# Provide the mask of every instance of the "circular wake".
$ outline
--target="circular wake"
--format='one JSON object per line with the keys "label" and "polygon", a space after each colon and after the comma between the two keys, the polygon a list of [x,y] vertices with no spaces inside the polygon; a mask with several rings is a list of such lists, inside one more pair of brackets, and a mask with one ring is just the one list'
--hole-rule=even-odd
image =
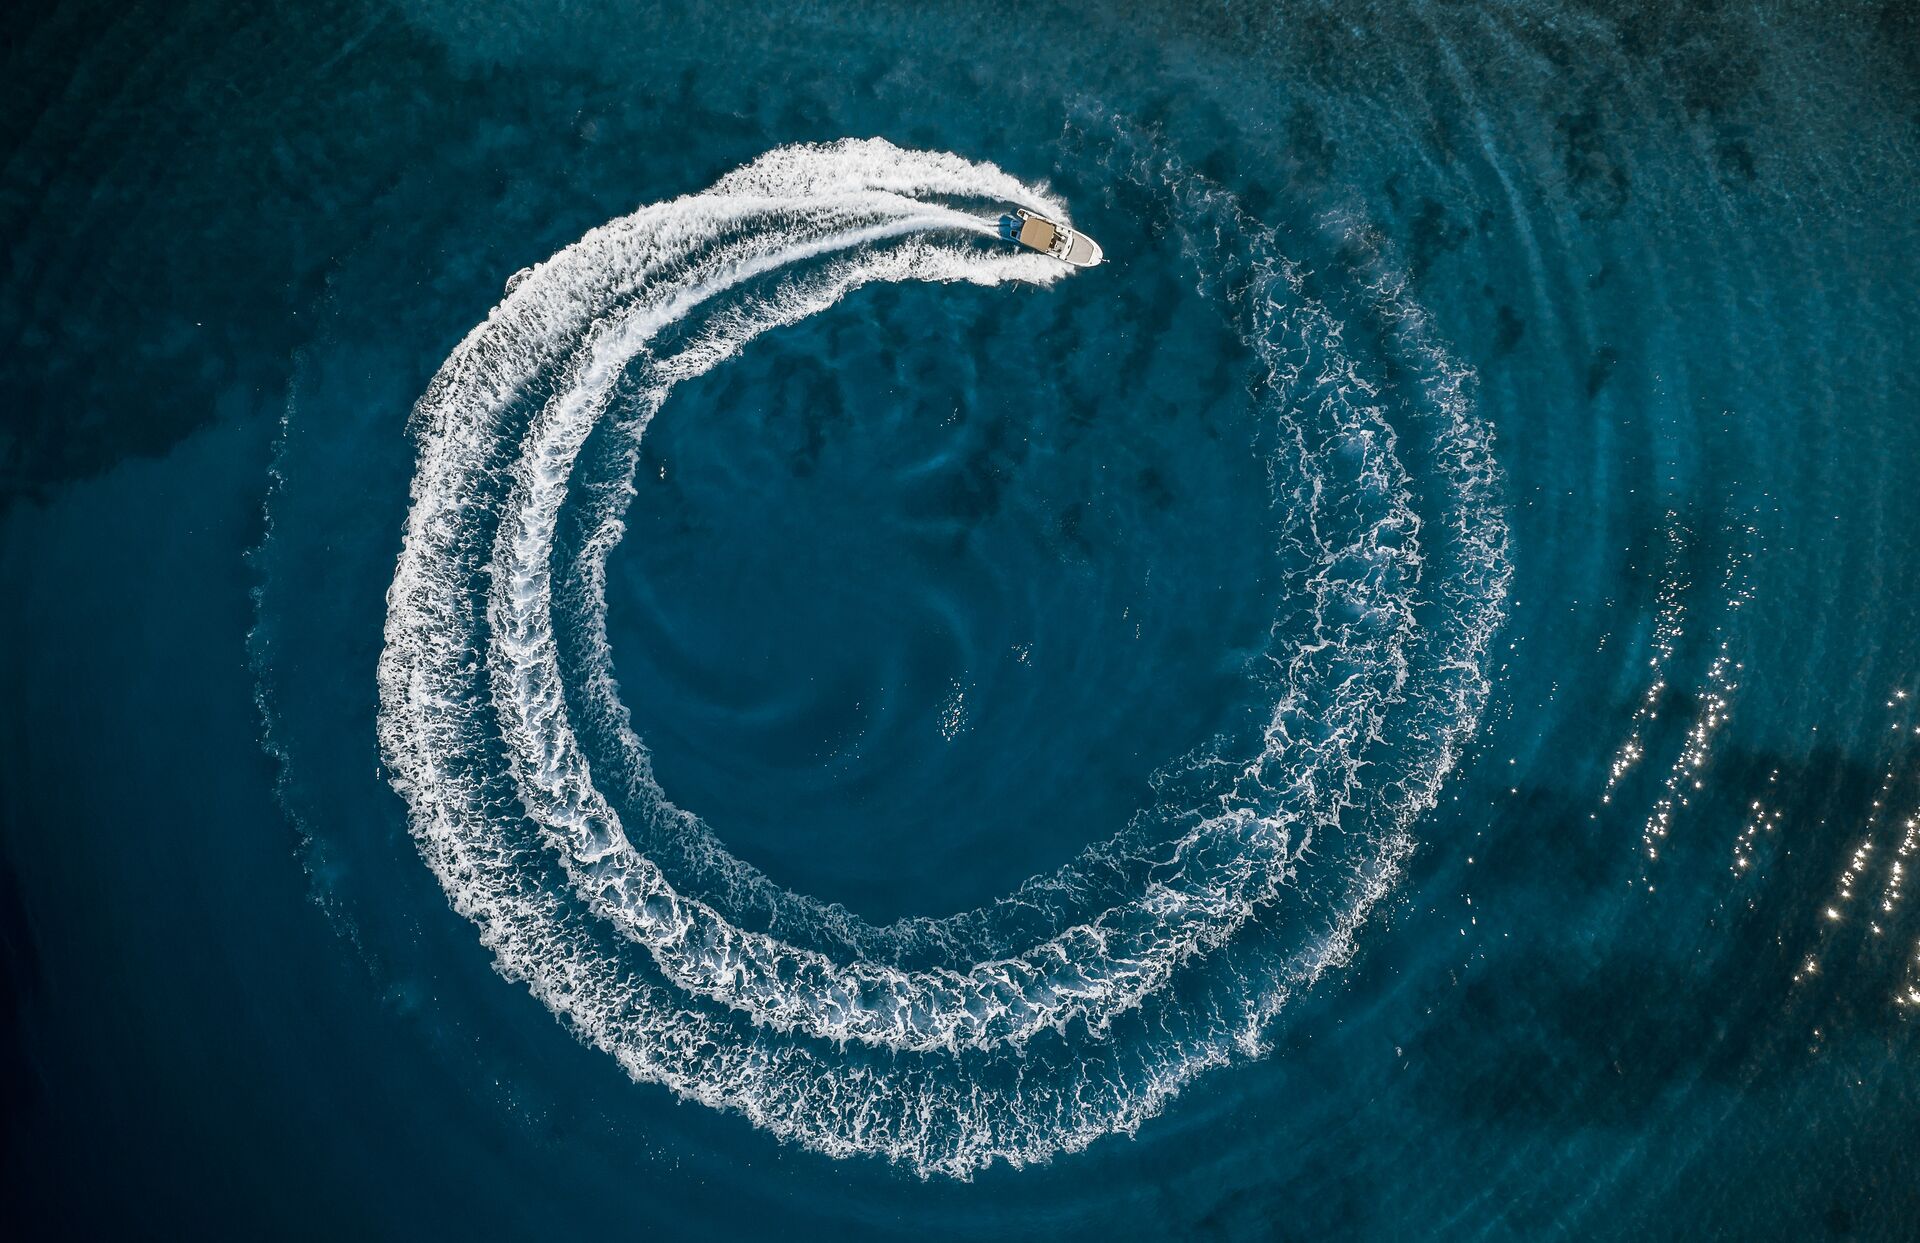
{"label": "circular wake", "polygon": [[[722,364],[762,333],[818,313],[873,282],[1053,283],[1071,269],[994,243],[994,218],[1011,202],[1065,220],[1066,206],[993,167],[873,141],[778,149],[699,194],[648,207],[596,230],[510,284],[508,296],[444,363],[415,412],[420,451],[379,668],[381,745],[422,854],[507,973],[631,1072],[831,1154],[878,1153],[922,1171],[964,1176],[997,1159],[1023,1165],[1136,1126],[1200,1070],[1259,1049],[1263,1028],[1289,995],[1349,953],[1353,932],[1389,885],[1484,699],[1483,657],[1507,588],[1506,537],[1486,430],[1472,414],[1468,374],[1441,351],[1396,278],[1374,272],[1351,297],[1360,322],[1335,314],[1228,195],[1166,161],[1124,152],[1115,170],[1159,195],[1199,277],[1257,361],[1253,447],[1267,467],[1273,511],[1269,540],[1286,589],[1252,678],[1266,708],[1154,775],[1155,802],[1066,866],[977,911],[879,926],[780,886],[729,853],[698,817],[669,803],[621,704],[605,637],[605,559],[620,538],[641,436],[676,385]],[[1365,375],[1344,342],[1364,330],[1394,352],[1394,377]],[[587,534],[576,546],[556,536],[571,496]]]}

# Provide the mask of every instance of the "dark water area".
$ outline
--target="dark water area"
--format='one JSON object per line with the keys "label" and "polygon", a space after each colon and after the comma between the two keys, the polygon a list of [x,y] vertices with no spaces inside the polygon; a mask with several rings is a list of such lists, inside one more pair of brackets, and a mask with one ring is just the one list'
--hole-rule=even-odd
{"label": "dark water area", "polygon": [[[0,1212],[17,1237],[647,1234],[667,1238],[1908,1238],[1920,1231],[1920,659],[1908,581],[1920,555],[1920,24],[1911,5],[795,6],[775,16],[710,5],[182,4],[15,5],[0,53],[0,643]],[[674,314],[617,377],[552,515],[551,599],[503,569],[541,478],[519,458],[582,372],[536,359],[509,307],[590,305],[587,331],[657,297],[648,286],[594,303],[551,258],[610,220],[703,191],[778,147],[868,138],[991,164],[1064,203],[1109,261],[1061,279],[1012,267],[992,242],[926,232],[966,281],[901,279],[920,236],[850,239],[791,203],[767,220],[686,198],[685,263],[768,237],[831,242]],[[954,1008],[962,1023],[1063,1016],[990,1048],[917,1047],[939,997],[876,1036],[810,1029],[884,1007],[898,981],[1010,959],[1145,892],[1109,942]],[[717,921],[684,938],[608,878],[624,856],[558,848],[538,768],[573,749],[641,859]],[[1186,920],[1218,931],[1103,1026],[1059,998],[1074,987]],[[451,553],[418,565],[460,608],[409,622],[419,518],[443,482]],[[504,672],[519,609],[551,621],[556,697]],[[503,429],[479,468],[435,467],[435,408]],[[537,400],[465,403],[449,357],[527,368]],[[857,147],[819,157],[850,203],[913,159]],[[750,962],[688,986],[734,929],[784,954],[754,994]],[[872,278],[749,338],[740,316],[826,287],[850,263]],[[859,996],[810,993],[809,955],[870,968]],[[739,352],[652,394],[660,373],[733,332]],[[596,589],[595,530],[620,518]],[[450,643],[444,669],[406,642]]]}

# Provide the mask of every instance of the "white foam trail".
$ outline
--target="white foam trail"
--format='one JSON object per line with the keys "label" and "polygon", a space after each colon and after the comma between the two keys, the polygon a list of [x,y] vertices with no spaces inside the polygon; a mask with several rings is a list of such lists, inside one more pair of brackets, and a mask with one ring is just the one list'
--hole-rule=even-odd
{"label": "white foam trail", "polygon": [[[960,1176],[995,1158],[1023,1164],[1137,1125],[1194,1074],[1251,1047],[1285,995],[1349,953],[1353,930],[1388,885],[1486,690],[1479,666],[1505,591],[1505,538],[1486,441],[1464,393],[1469,377],[1429,344],[1424,323],[1398,287],[1376,289],[1376,305],[1424,365],[1446,485],[1447,540],[1463,571],[1422,586],[1422,522],[1378,395],[1341,350],[1341,328],[1232,202],[1172,169],[1188,213],[1211,213],[1218,237],[1261,247],[1241,312],[1245,337],[1265,363],[1276,503],[1286,507],[1285,545],[1314,604],[1308,641],[1270,655],[1276,703],[1252,753],[1195,756],[1184,769],[1212,791],[1154,841],[1131,831],[985,911],[876,929],[796,894],[775,901],[844,944],[880,951],[843,957],[742,928],[707,901],[675,890],[598,791],[569,719],[552,616],[555,527],[580,450],[618,393],[630,399],[634,440],[677,382],[713,368],[762,332],[816,313],[871,281],[1052,282],[1068,270],[1042,257],[984,248],[966,238],[991,226],[941,199],[1065,209],[989,166],[872,142],[781,149],[693,195],[614,221],[527,273],[442,367],[416,412],[421,451],[380,668],[381,743],[424,855],[501,965],[631,1071],[833,1154],[868,1152]],[[1263,913],[1311,904],[1295,876],[1311,849],[1314,886],[1333,895],[1308,943],[1238,963],[1178,1001],[1171,982],[1228,950]],[[597,660],[585,692],[592,714],[624,731],[632,782],[664,821],[692,839],[712,836],[657,791],[616,697],[600,616],[586,619]],[[604,555],[620,534],[617,493],[586,544],[583,581],[603,614]],[[968,947],[980,956],[907,971],[886,958],[906,945]],[[699,847],[736,890],[766,888],[714,843]],[[1076,923],[1073,899],[1124,883],[1132,889]],[[1419,625],[1422,593],[1441,604],[1441,626]],[[661,350],[664,334],[692,325],[692,340]],[[1051,933],[1013,938],[1037,918]],[[644,946],[646,971],[621,944]]]}

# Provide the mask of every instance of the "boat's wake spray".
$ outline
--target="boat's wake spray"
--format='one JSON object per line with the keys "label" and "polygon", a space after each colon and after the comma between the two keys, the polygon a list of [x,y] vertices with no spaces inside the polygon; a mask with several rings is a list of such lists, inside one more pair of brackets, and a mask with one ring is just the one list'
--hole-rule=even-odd
{"label": "boat's wake spray", "polygon": [[[1467,376],[1426,338],[1423,318],[1394,285],[1375,290],[1375,309],[1397,329],[1421,402],[1389,422],[1325,308],[1308,298],[1269,235],[1222,196],[1164,165],[1123,169],[1194,220],[1194,258],[1251,272],[1226,307],[1264,371],[1254,445],[1269,457],[1280,542],[1295,600],[1310,602],[1310,643],[1278,625],[1260,674],[1272,711],[1246,738],[1178,766],[1187,803],[1132,826],[998,904],[954,917],[873,927],[828,904],[782,890],[736,858],[659,790],[627,722],[604,650],[604,558],[622,534],[623,488],[578,498],[588,517],[570,580],[587,584],[585,617],[555,611],[556,526],[588,434],[612,417],[631,448],[677,384],[720,365],[761,333],[821,312],[867,283],[914,281],[1047,285],[1102,258],[1057,201],[991,166],[873,141],[778,149],[696,194],[610,222],[516,279],[505,299],[444,363],[416,410],[420,452],[379,669],[381,744],[421,852],[501,968],[631,1072],[833,1155],[867,1153],[961,1177],[997,1159],[1022,1165],[1138,1125],[1201,1070],[1259,1048],[1263,1027],[1291,993],[1340,960],[1409,847],[1407,824],[1427,808],[1485,694],[1479,665],[1505,589],[1505,541],[1485,435],[1466,398]],[[624,824],[590,772],[569,706],[626,739],[628,771],[610,776],[645,809],[643,826]],[[663,833],[698,842],[712,891],[682,891],[647,853]],[[584,685],[563,685],[556,628],[585,627],[596,656]],[[1399,436],[1421,435],[1440,477],[1415,484],[1395,456]],[[779,912],[780,937],[730,917],[728,896],[746,892]],[[995,245],[997,208],[1018,203],[1015,251]]]}

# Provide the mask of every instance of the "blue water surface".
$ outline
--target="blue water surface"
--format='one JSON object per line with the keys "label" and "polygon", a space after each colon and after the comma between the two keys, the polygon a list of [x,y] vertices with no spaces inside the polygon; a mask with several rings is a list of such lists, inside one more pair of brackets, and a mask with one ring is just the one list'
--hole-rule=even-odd
{"label": "blue water surface", "polygon": [[[0,506],[0,861],[5,1217],[25,1237],[1304,1238],[1909,1238],[1920,1229],[1920,914],[1920,664],[1909,579],[1920,550],[1920,51],[1910,4],[829,5],[320,3],[290,8],[192,3],[20,5],[5,16],[0,170]],[[627,761],[612,731],[581,727],[594,772],[673,882],[745,925],[831,951],[838,935],[754,894],[806,895],[866,928],[981,909],[1125,830],[1157,832],[1262,725],[1287,682],[1273,660],[1316,642],[1289,470],[1271,440],[1278,379],[1248,342],[1282,265],[1285,309],[1323,308],[1330,328],[1297,357],[1353,365],[1338,408],[1377,411],[1429,558],[1407,606],[1436,635],[1479,562],[1442,536],[1459,464],[1432,440],[1436,367],[1458,365],[1473,425],[1489,432],[1505,576],[1459,712],[1394,714],[1360,771],[1391,804],[1406,756],[1463,731],[1432,806],[1328,836],[1285,893],[1168,996],[1134,1031],[1042,1035],[1029,1073],[1131,1047],[1234,1046],[1137,1126],[1025,1168],[827,1153],[623,1067],[534,996],[424,863],[381,729],[380,663],[422,440],[415,403],[517,273],[641,206],[696,193],[775,147],[854,137],[985,160],[1065,201],[1109,262],[1043,288],[905,283],[868,286],[680,386],[645,431],[628,484],[611,429],[587,442],[555,561],[578,554],[594,487],[631,493],[606,570],[606,652],[659,788],[729,852],[723,868],[610,774]],[[1352,933],[1351,947],[1247,1031],[1208,1030],[1282,958]],[[589,657],[562,581],[560,667],[576,681]],[[1332,881],[1384,860],[1393,883],[1363,903]],[[1417,644],[1401,706],[1442,663]],[[1321,445],[1337,475],[1369,446]],[[656,970],[628,945],[616,972]]]}

